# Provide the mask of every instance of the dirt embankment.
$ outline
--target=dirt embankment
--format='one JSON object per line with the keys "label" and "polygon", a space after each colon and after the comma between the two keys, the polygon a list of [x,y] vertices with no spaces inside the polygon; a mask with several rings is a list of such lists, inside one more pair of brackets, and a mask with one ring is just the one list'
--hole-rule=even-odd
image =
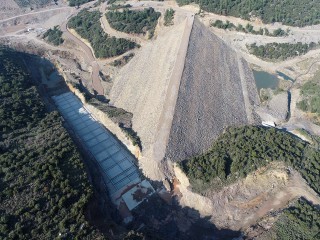
{"label": "dirt embankment", "polygon": [[157,162],[153,161],[147,153],[151,148],[157,137],[156,132],[168,89],[168,87],[176,61],[180,45],[182,41],[188,41],[188,38],[183,40],[183,35],[186,25],[186,21],[179,25],[175,26],[168,32],[162,36],[160,36],[154,41],[146,43],[141,50],[137,52],[134,58],[128,64],[124,66],[116,77],[110,95],[111,103],[118,107],[122,108],[129,112],[133,113],[133,117],[132,124],[133,128],[138,134],[141,140],[145,158],[144,156],[140,162],[142,167],[148,177],[160,180],[163,178],[161,173],[158,168]]}
{"label": "dirt embankment", "polygon": [[320,197],[311,189],[307,185],[300,175],[300,174],[278,162],[273,162],[266,167],[262,168],[246,177],[246,178],[224,188],[218,192],[211,192],[209,190],[202,196],[191,191],[189,181],[183,172],[178,167],[174,167],[176,176],[181,184],[176,187],[181,191],[180,204],[183,206],[188,206],[198,210],[203,216],[211,216],[211,220],[217,227],[233,229],[234,230],[245,229],[258,221],[262,217],[271,212],[286,207],[289,201],[302,196],[315,204],[320,204]]}

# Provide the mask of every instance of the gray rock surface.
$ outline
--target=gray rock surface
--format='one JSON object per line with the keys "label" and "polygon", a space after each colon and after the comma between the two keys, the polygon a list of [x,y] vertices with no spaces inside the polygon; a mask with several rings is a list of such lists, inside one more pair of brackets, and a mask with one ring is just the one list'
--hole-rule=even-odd
{"label": "gray rock surface", "polygon": [[166,151],[166,157],[174,161],[179,161],[200,154],[208,149],[216,138],[223,132],[224,128],[231,126],[237,126],[254,123],[254,118],[251,106],[246,106],[246,103],[251,104],[258,99],[256,97],[248,98],[256,91],[254,83],[247,82],[250,76],[246,77],[247,68],[243,69],[243,61],[238,57],[237,53],[230,48],[220,39],[212,33],[197,20],[195,20],[189,41],[189,45],[184,70],[182,77],[168,144]]}

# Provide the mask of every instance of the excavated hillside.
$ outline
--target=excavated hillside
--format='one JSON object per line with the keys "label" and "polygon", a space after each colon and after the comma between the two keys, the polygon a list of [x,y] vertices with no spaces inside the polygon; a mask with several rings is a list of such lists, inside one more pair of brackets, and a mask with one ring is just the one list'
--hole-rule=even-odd
{"label": "excavated hillside", "polygon": [[254,81],[253,75],[246,62],[220,39],[212,33],[191,14],[186,20],[152,42],[143,47],[132,60],[123,68],[115,79],[110,95],[111,103],[133,114],[132,126],[141,139],[143,148],[142,157],[139,162],[148,177],[161,180],[172,171],[166,171],[167,165],[165,159],[172,161],[180,161],[186,158],[203,152],[209,148],[212,143],[223,131],[224,127],[258,123],[254,108],[260,102]]}

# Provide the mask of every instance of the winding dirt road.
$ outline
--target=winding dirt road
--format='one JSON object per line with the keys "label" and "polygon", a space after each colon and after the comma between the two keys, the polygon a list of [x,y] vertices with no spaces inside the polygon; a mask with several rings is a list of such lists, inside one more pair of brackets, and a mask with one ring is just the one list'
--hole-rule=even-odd
{"label": "winding dirt road", "polygon": [[92,69],[91,74],[92,82],[92,86],[95,92],[99,95],[104,95],[104,90],[102,86],[99,74],[100,68],[98,64],[94,55],[93,50],[89,47],[79,38],[70,32],[68,28],[67,27],[67,21],[61,25],[61,29],[64,33],[64,37],[69,39],[76,43],[82,49],[84,53],[83,57],[84,57],[86,62],[87,62],[91,65]]}

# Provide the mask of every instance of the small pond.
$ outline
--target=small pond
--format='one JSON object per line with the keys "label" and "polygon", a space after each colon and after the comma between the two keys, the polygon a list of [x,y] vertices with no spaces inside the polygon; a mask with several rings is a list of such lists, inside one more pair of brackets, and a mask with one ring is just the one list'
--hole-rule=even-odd
{"label": "small pond", "polygon": [[277,75],[274,75],[267,72],[253,70],[253,72],[257,88],[258,92],[260,92],[260,89],[263,88],[268,88],[275,89],[278,87],[279,81]]}

